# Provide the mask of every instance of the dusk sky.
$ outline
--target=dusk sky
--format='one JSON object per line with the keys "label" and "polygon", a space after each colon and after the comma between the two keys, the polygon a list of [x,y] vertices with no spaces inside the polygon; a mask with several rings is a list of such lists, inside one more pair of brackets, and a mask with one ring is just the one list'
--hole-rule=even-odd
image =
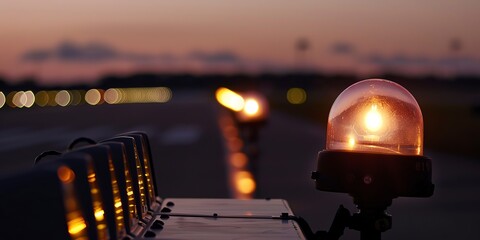
{"label": "dusk sky", "polygon": [[[399,1],[357,1],[353,0],[337,1],[282,1],[278,0],[242,1],[208,0],[146,1],[47,1],[25,0],[0,2],[0,74],[13,81],[27,75],[36,75],[45,83],[65,81],[89,81],[106,72],[127,73],[137,70],[148,70],[170,72],[189,71],[194,72],[237,71],[256,72],[265,70],[278,71],[293,68],[300,63],[324,71],[352,71],[360,73],[368,73],[380,68],[398,69],[413,73],[430,71],[441,73],[456,71],[480,74],[480,33],[478,26],[480,22],[480,1],[473,0]],[[302,38],[307,39],[311,46],[302,56],[295,52],[295,43]]]}

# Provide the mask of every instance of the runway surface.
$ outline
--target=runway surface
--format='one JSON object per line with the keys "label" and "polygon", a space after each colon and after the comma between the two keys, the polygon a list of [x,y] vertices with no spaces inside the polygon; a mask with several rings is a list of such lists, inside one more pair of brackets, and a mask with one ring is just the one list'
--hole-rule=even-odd
{"label": "runway surface", "polygon": [[[0,109],[0,174],[9,174],[31,167],[35,156],[46,150],[64,150],[76,137],[89,137],[96,140],[101,140],[126,131],[139,130],[147,132],[150,137],[155,165],[159,192],[164,197],[227,198],[230,194],[225,156],[226,150],[218,123],[221,110],[210,94],[202,92],[174,92],[172,101],[164,104],[143,104],[60,107],[21,109]],[[305,217],[315,230],[327,230],[339,204],[343,204],[353,212],[355,208],[350,197],[344,194],[329,193],[316,191],[309,173],[316,168],[316,153],[324,148],[325,131],[322,127],[292,116],[273,111],[269,123],[260,133],[260,154],[256,197],[286,198],[296,214]],[[434,197],[427,199],[396,198],[388,211],[393,216],[393,229],[382,235],[384,239],[480,239],[480,161],[426,150],[426,155],[433,159],[434,182],[436,186]],[[347,230],[344,239],[358,239],[358,232]]]}

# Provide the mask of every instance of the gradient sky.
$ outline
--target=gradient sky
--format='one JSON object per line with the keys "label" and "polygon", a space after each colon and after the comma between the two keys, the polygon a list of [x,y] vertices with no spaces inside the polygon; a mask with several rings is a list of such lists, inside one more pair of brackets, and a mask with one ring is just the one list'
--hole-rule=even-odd
{"label": "gradient sky", "polygon": [[[183,66],[193,63],[186,56],[196,51],[207,53],[229,52],[233,54],[243,62],[254,65],[265,64],[281,67],[294,66],[299,59],[294,50],[294,43],[301,37],[308,39],[312,47],[303,58],[309,65],[326,70],[331,70],[347,68],[368,69],[367,65],[357,63],[364,57],[374,55],[384,60],[400,55],[408,61],[418,59],[432,61],[453,56],[467,59],[474,69],[480,56],[480,32],[477,27],[480,22],[480,1],[473,0],[397,1],[358,1],[354,0],[334,1],[327,0],[317,1],[308,0],[302,1],[263,0],[249,1],[203,0],[149,1],[49,1],[23,0],[23,1],[0,1],[0,74],[15,79],[28,74],[38,74],[46,82],[73,78],[77,76],[92,77],[99,73],[112,70],[127,71],[138,68],[139,64],[131,64],[125,61],[106,61],[99,63],[65,63],[57,59],[43,64],[22,62],[22,56],[31,50],[54,49],[62,42],[69,41],[80,45],[93,42],[103,44],[123,53],[148,54],[168,54],[184,60],[174,63]],[[455,38],[460,40],[461,50],[453,54],[448,43]],[[347,52],[339,53],[331,50],[338,43],[348,46]],[[156,66],[160,69],[169,69],[164,66]]]}

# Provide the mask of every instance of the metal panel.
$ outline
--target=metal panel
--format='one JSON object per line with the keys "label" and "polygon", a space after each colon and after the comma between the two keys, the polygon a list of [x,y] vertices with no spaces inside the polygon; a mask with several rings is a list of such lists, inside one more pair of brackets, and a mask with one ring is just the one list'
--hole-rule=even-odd
{"label": "metal panel", "polygon": [[211,215],[215,213],[221,216],[279,216],[283,213],[293,214],[287,202],[281,199],[253,199],[249,200],[231,199],[206,199],[184,198],[168,198],[163,201],[162,205],[162,209],[165,207],[170,208],[172,214],[188,214]]}
{"label": "metal panel", "polygon": [[149,223],[148,230],[143,233],[139,239],[168,239],[172,240],[189,239],[305,239],[305,238],[298,224],[294,221],[279,218],[282,214],[287,215],[293,215],[292,211],[285,200],[277,199],[266,200],[264,199],[242,200],[236,199],[199,199],[172,198],[163,200],[162,207],[163,212],[156,213],[155,219]]}

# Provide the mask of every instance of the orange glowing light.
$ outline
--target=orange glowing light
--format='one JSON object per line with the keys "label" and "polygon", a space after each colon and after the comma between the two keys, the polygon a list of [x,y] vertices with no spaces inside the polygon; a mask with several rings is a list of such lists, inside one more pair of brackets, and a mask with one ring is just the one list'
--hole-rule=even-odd
{"label": "orange glowing light", "polygon": [[228,139],[228,148],[233,152],[237,152],[241,150],[244,145],[243,141],[241,139],[237,138],[232,138],[234,139]]}
{"label": "orange glowing light", "polygon": [[87,238],[87,233],[86,229],[87,227],[80,205],[74,185],[75,175],[72,169],[66,166],[60,166],[57,171],[57,175],[59,179],[63,185],[64,198],[64,202],[66,213],[66,220],[68,231],[70,235],[70,239],[75,240],[82,240]]}
{"label": "orange glowing light", "polygon": [[243,97],[235,92],[229,89],[225,88],[221,87],[223,88],[219,88],[216,92],[216,98],[219,103],[225,107],[230,109],[234,111],[241,111],[244,107],[245,102],[244,101]]}
{"label": "orange glowing light", "polygon": [[81,232],[86,228],[86,224],[84,219],[82,218],[78,218],[68,222],[68,230],[71,235],[75,235]]}
{"label": "orange glowing light", "polygon": [[245,154],[241,152],[235,152],[237,153],[232,153],[230,157],[230,161],[233,166],[237,168],[241,168],[245,167],[248,162],[248,158],[247,158],[246,154]]}
{"label": "orange glowing light", "polygon": [[64,166],[60,166],[57,171],[58,176],[61,181],[65,183],[69,183],[73,181],[75,178],[75,173],[68,167]]}
{"label": "orange glowing light", "polygon": [[236,187],[239,192],[243,194],[251,194],[255,191],[256,187],[256,184],[251,173],[250,173],[246,171],[240,171],[236,173]]}
{"label": "orange glowing light", "polygon": [[250,98],[251,99],[247,99],[245,102],[243,110],[244,111],[246,115],[253,116],[258,114],[260,109],[260,107],[258,102],[256,99]]}
{"label": "orange glowing light", "polygon": [[238,136],[238,129],[232,125],[228,125],[223,128],[224,135],[226,139],[230,139],[237,138]]}
{"label": "orange glowing light", "polygon": [[382,126],[383,121],[381,115],[377,109],[377,105],[373,104],[368,112],[365,116],[365,125],[368,130],[372,132],[377,132]]}

